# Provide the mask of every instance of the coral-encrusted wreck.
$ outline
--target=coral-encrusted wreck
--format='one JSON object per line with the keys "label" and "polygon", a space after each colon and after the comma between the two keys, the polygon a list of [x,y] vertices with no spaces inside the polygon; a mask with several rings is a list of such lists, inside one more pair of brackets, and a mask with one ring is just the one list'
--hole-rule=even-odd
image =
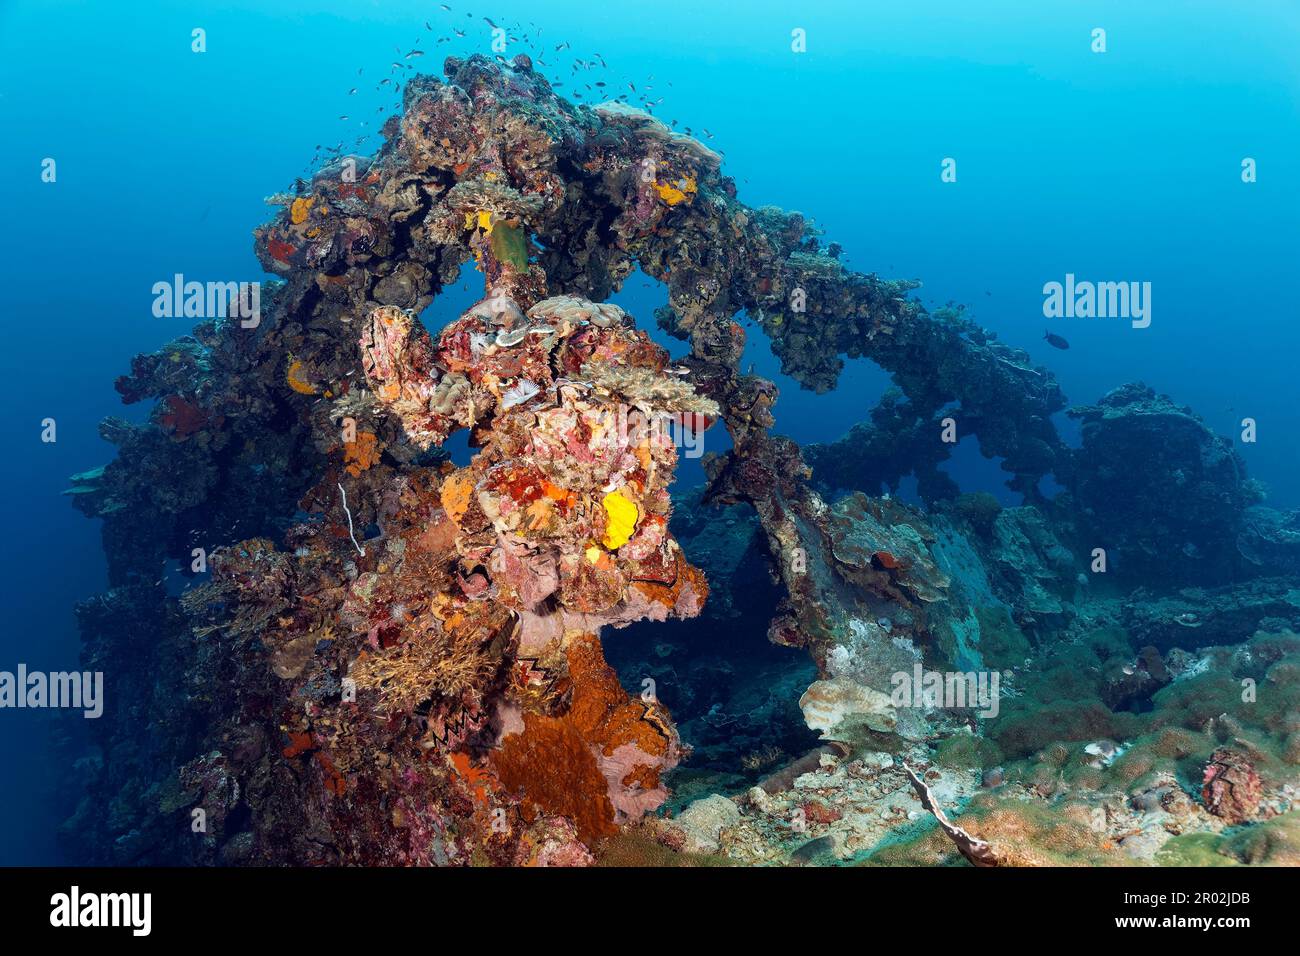
{"label": "coral-encrusted wreck", "polygon": [[[603,659],[598,631],[606,625],[697,614],[708,590],[668,532],[676,448],[654,421],[668,415],[701,426],[717,406],[664,372],[667,356],[616,307],[564,297],[542,300],[525,313],[505,297],[485,301],[443,331],[436,344],[402,309],[380,305],[363,318],[358,343],[367,386],[365,403],[344,403],[339,427],[342,456],[303,500],[310,517],[285,531],[286,553],[265,542],[246,542],[216,553],[212,583],[189,592],[185,603],[201,615],[211,613],[262,648],[245,650],[256,683],[261,656],[281,682],[272,687],[289,707],[278,717],[289,742],[282,750],[318,801],[312,815],[333,832],[356,836],[341,860],[434,863],[481,854],[497,863],[587,859],[584,845],[657,807],[666,795],[660,778],[679,758],[680,744],[669,716],[653,698],[630,700]],[[480,452],[462,469],[446,461],[395,469],[382,462],[393,441],[404,440],[403,456],[423,453],[462,427],[471,429]],[[381,436],[360,428],[392,414]],[[357,541],[358,523],[378,532]],[[333,858],[305,850],[306,858],[329,863]],[[348,453],[365,439],[366,455]]]}
{"label": "coral-encrusted wreck", "polygon": [[[940,735],[925,714],[896,713],[886,675],[928,662],[1006,667],[1030,653],[1028,638],[1067,627],[1080,561],[1100,535],[1149,561],[1148,541],[1129,541],[1097,507],[1110,493],[1088,463],[1125,430],[1119,401],[1085,412],[1085,455],[1063,446],[1050,420],[1066,403],[1052,375],[956,312],[927,313],[904,283],[848,271],[800,214],[744,206],[714,152],[646,114],[615,104],[579,108],[556,95],[525,56],[510,62],[447,59],[444,80],[414,77],[375,157],[343,156],[275,203],[280,211],[255,234],[258,258],[275,277],[259,322],[209,321],[155,355],[138,357],[117,386],[125,401],[159,400],[149,424],[103,423],[119,458],[74,480],[77,506],[103,520],[111,589],[78,609],[89,664],[106,673],[113,707],[96,727],[105,757],[71,830],[97,862],[587,864],[603,840],[662,805],[665,774],[684,754],[673,719],[651,688],[630,697],[604,659],[611,626],[699,614],[710,588],[669,531],[675,430],[725,425],[732,448],[707,459],[706,503],[752,505],[783,594],[768,636],[810,652],[821,677],[803,696],[808,723],[845,750],[892,736],[901,750]],[[818,487],[796,443],[771,433],[774,384],[741,370],[743,312],[760,324],[786,372],[809,389],[834,388],[844,358],[868,356],[893,375],[898,390],[843,442],[814,450]],[[1295,562],[1286,518],[1241,512],[1252,501],[1233,451],[1202,436],[1198,419],[1179,418],[1206,463],[1188,497],[1223,509],[1184,527],[1164,514],[1156,543],[1222,548],[1246,528],[1263,572]],[[938,468],[949,447],[931,439],[951,414],[1006,471],[1027,505],[1006,510],[963,496]],[[659,325],[691,346],[678,366],[607,298],[638,268],[669,288]],[[432,338],[415,319],[471,260],[484,276],[484,299]],[[198,548],[212,574],[175,597],[159,583],[159,569],[179,559],[188,573]],[[875,494],[916,473],[931,516]],[[474,456],[458,467],[441,446],[464,429]],[[1113,692],[1117,701],[1164,685],[1144,672]],[[1120,520],[1125,535],[1142,538],[1143,498]],[[1048,504],[1038,485],[1050,473],[1071,492]],[[841,812],[800,808],[829,827]],[[791,766],[827,770],[832,753]],[[1180,474],[1177,448],[1160,467]],[[824,493],[857,491],[829,505]]]}

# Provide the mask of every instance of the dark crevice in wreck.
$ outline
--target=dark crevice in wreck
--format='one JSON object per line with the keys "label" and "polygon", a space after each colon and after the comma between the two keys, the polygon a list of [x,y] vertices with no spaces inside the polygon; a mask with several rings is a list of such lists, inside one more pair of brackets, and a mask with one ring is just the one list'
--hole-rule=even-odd
{"label": "dark crevice in wreck", "polygon": [[797,703],[817,672],[805,654],[767,642],[765,632],[781,594],[774,585],[765,546],[753,510],[744,504],[716,510],[701,505],[701,487],[683,493],[674,510],[673,531],[687,556],[712,581],[709,601],[700,617],[660,623],[639,622],[611,632],[606,641],[607,657],[630,695],[641,695],[649,686],[673,714],[684,743],[693,751],[669,777],[675,795],[667,810],[709,792],[740,792],[818,745],[818,736],[807,728]]}

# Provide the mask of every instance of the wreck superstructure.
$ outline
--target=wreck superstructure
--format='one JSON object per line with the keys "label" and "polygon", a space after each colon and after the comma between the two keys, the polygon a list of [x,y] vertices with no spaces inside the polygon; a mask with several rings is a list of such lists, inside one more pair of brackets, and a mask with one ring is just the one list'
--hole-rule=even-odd
{"label": "wreck superstructure", "polygon": [[[960,717],[892,706],[888,678],[918,664],[1011,669],[1051,636],[1081,637],[1121,621],[1154,653],[1110,703],[1148,697],[1172,682],[1160,617],[1143,626],[1144,602],[1102,604],[1089,623],[1074,608],[1093,548],[1110,549],[1117,579],[1159,565],[1171,571],[1166,587],[1211,586],[1242,630],[1222,646],[1300,621],[1286,578],[1300,562],[1287,517],[1263,509],[1236,453],[1187,410],[1134,386],[1083,410],[1084,447],[1066,447],[1051,420],[1067,403],[1052,374],[954,310],[930,312],[908,295],[916,284],[850,271],[801,214],[744,205],[713,150],[620,103],[578,108],[559,96],[525,56],[506,62],[448,58],[442,78],[415,76],[376,156],[342,156],[276,202],[277,214],[255,233],[257,257],[277,281],[263,291],[261,322],[210,321],[153,355],[139,356],[117,386],[125,401],[158,400],[149,424],[103,423],[119,458],[81,480],[77,505],[103,520],[111,589],[78,609],[89,659],[120,683],[109,694],[136,703],[100,722],[105,761],[79,825],[104,858],[120,862],[589,864],[599,844],[659,807],[684,744],[653,688],[629,695],[605,661],[601,641],[628,622],[698,615],[711,585],[670,531],[672,444],[611,434],[611,422],[629,411],[727,429],[732,447],[706,459],[705,504],[751,506],[782,594],[768,637],[808,651],[820,672],[802,701],[808,721],[843,752],[827,755],[828,779],[857,765],[909,788],[901,767],[861,755],[922,750],[959,732]],[[817,392],[834,388],[845,359],[869,358],[892,375],[896,390],[841,442],[806,450],[772,431],[775,384],[739,368],[746,341],[742,315],[758,323],[787,375]],[[951,447],[937,437],[948,418],[998,460],[1025,505],[1009,509],[961,492],[940,467]],[[666,285],[669,304],[655,319],[691,351],[677,364],[608,299],[637,269]],[[1106,468],[1153,432],[1178,439],[1141,466],[1183,476],[1178,495],[1118,494]],[[484,276],[484,299],[432,337],[416,319],[471,261]],[[212,577],[170,597],[157,571],[199,547],[211,555]],[[879,493],[915,473],[926,512]],[[475,454],[459,467],[440,448],[463,429]],[[179,821],[203,807],[209,827],[199,840]],[[157,729],[148,747],[128,745],[141,721]],[[1259,733],[1287,738],[1284,718],[1273,714]],[[1049,502],[1040,489],[1050,474],[1066,491]],[[1273,664],[1296,652],[1279,636]]]}

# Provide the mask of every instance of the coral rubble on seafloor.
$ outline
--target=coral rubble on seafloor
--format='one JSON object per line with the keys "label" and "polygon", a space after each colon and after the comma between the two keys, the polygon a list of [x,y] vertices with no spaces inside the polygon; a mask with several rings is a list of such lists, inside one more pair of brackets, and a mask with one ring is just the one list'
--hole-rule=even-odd
{"label": "coral rubble on seafloor", "polygon": [[[274,276],[258,324],[214,320],[133,365],[116,385],[125,401],[158,400],[148,423],[103,422],[119,457],[73,478],[73,503],[103,523],[110,589],[77,609],[88,663],[108,676],[110,698],[132,703],[96,722],[102,754],[67,836],[89,860],[133,863],[678,864],[1293,862],[1300,856],[1294,805],[1300,759],[1300,534],[1296,517],[1269,510],[1234,451],[1189,410],[1134,384],[1070,413],[1082,421],[1082,447],[1068,448],[1051,422],[1067,403],[1052,374],[952,309],[930,313],[907,295],[915,284],[851,272],[800,214],[744,206],[712,150],[627,106],[574,107],[522,58],[447,59],[444,79],[414,77],[375,157],[343,157],[285,196],[255,238],[258,258]],[[841,441],[808,449],[771,432],[775,385],[741,369],[743,311],[761,327],[787,374],[814,391],[833,389],[845,358],[871,357],[897,387]],[[706,634],[752,623],[759,596],[772,596],[767,637],[812,661],[768,682],[787,697],[754,695],[744,659],[699,664],[669,643],[629,672],[648,676],[629,692],[606,660],[605,643],[636,621],[696,620]],[[1002,464],[1020,507],[961,491],[940,468],[951,447],[934,439],[950,415]],[[670,302],[655,318],[691,350],[678,364],[608,298],[636,268],[666,284]],[[678,456],[665,422],[680,430],[725,426],[731,447],[705,458],[706,488],[674,501],[669,490]],[[432,337],[417,317],[471,260],[484,276],[484,298]],[[998,678],[992,697],[898,696],[897,677],[938,671]],[[735,758],[731,775],[695,777],[696,801],[666,803],[693,743],[713,771]],[[158,570],[201,549],[212,575],[171,596]],[[906,475],[916,475],[924,510],[890,497]],[[473,457],[458,467],[443,445],[463,430]],[[724,675],[746,706],[713,698]],[[1048,475],[1064,490],[1049,502],[1040,487]],[[685,740],[665,700],[687,715]]]}

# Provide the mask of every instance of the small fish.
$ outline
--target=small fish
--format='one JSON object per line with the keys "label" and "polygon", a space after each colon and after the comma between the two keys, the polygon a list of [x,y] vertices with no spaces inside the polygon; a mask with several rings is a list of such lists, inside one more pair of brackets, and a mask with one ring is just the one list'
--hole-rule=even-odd
{"label": "small fish", "polygon": [[1068,350],[1070,346],[1067,340],[1056,334],[1045,331],[1044,338],[1052,347],[1063,350]]}
{"label": "small fish", "polygon": [[417,57],[422,57],[425,53],[421,50],[417,49],[413,49],[405,55],[407,59]]}

